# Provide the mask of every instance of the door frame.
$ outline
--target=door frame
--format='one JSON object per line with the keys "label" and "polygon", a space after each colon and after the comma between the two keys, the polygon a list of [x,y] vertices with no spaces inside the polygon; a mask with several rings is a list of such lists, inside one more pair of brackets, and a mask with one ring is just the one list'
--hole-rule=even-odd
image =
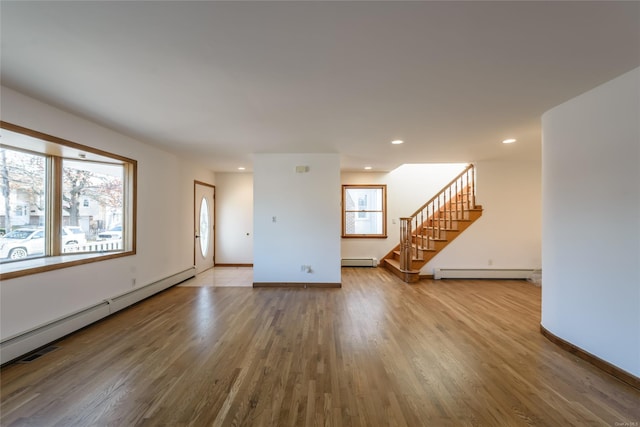
{"label": "door frame", "polygon": [[195,236],[198,228],[198,224],[196,224],[196,213],[199,209],[198,202],[196,195],[197,189],[197,185],[209,187],[213,189],[213,199],[212,214],[213,224],[212,228],[213,236],[213,266],[215,266],[216,246],[216,204],[215,200],[216,196],[215,185],[204,182],[198,180],[194,180],[193,191],[193,210],[192,214],[193,222],[193,265],[196,265],[196,250]]}

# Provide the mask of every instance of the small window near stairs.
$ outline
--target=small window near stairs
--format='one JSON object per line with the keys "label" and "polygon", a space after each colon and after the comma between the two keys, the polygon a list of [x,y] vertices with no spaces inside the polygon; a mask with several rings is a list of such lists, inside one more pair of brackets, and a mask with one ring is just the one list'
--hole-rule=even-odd
{"label": "small window near stairs", "polygon": [[349,238],[386,238],[386,185],[342,185],[342,206],[343,210],[342,221],[342,237]]}

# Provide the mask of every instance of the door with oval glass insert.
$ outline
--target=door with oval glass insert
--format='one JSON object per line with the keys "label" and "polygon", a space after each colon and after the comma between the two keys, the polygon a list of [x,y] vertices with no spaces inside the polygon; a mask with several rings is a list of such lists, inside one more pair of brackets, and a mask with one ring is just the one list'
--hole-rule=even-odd
{"label": "door with oval glass insert", "polygon": [[196,274],[213,267],[214,263],[214,224],[214,215],[215,187],[209,184],[196,181],[194,185],[194,259],[194,263],[196,270]]}

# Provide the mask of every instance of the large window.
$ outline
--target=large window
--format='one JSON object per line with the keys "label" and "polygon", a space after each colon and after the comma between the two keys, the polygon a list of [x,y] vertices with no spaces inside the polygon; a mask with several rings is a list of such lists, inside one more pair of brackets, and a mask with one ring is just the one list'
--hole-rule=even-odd
{"label": "large window", "polygon": [[387,237],[386,232],[386,185],[343,185],[342,204],[343,208],[342,237],[366,237],[383,238]]}
{"label": "large window", "polygon": [[0,280],[43,271],[135,253],[135,191],[136,161],[6,123],[0,122],[0,247]]}

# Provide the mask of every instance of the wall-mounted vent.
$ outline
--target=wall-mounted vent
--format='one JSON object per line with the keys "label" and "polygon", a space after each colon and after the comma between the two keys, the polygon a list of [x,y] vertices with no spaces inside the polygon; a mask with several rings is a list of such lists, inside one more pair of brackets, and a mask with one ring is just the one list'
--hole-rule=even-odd
{"label": "wall-mounted vent", "polygon": [[343,258],[341,264],[344,267],[377,267],[378,262],[376,258]]}
{"label": "wall-mounted vent", "polygon": [[18,361],[18,363],[29,363],[39,358],[44,355],[56,350],[60,347],[57,346],[49,346],[28,355]]}

